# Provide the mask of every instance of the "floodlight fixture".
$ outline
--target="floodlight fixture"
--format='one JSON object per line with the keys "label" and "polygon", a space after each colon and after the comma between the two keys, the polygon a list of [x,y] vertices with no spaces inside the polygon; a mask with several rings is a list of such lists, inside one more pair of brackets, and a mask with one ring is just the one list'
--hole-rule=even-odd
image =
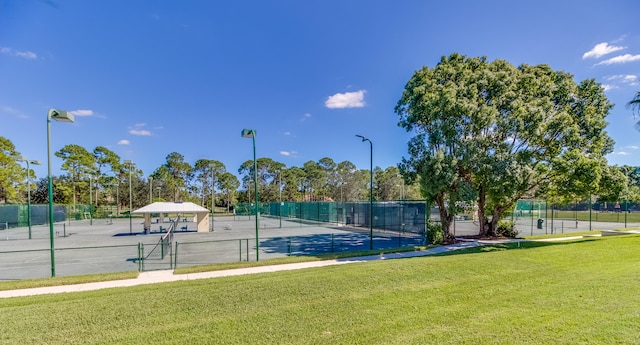
{"label": "floodlight fixture", "polygon": [[370,145],[370,190],[369,197],[370,195],[369,210],[369,217],[370,239],[370,250],[373,250],[373,175],[372,152],[372,141],[368,138],[364,136],[360,135],[356,135],[356,137],[361,138],[363,142],[368,141]]}
{"label": "floodlight fixture", "polygon": [[256,131],[252,129],[243,129],[240,135],[244,138],[251,138],[253,142],[253,166],[254,174],[253,178],[254,180],[255,202],[255,222],[256,244],[256,261],[259,261],[259,236],[258,231],[259,227],[258,210],[258,197],[257,174],[256,149],[255,139]]}
{"label": "floodlight fixture", "polygon": [[42,162],[37,160],[31,160],[23,156],[20,156],[15,158],[16,161],[21,162],[26,162],[27,170],[26,169],[27,179],[27,185],[28,201],[27,215],[28,221],[28,238],[32,240],[32,233],[31,210],[31,206],[30,201],[31,197],[30,192],[30,164],[38,165],[42,165]]}
{"label": "floodlight fixture", "polygon": [[54,240],[53,217],[53,190],[50,145],[50,127],[51,119],[62,122],[74,122],[74,117],[72,113],[63,110],[49,109],[47,116],[47,149],[48,171],[48,212],[49,228],[50,246],[51,268],[51,276],[55,278],[55,259]]}

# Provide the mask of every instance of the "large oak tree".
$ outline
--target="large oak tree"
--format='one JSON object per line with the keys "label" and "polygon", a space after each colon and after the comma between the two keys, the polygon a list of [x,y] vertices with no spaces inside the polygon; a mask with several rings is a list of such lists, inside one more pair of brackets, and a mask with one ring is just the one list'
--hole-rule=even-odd
{"label": "large oak tree", "polygon": [[565,186],[564,192],[584,195],[589,192],[597,192],[602,169],[606,164],[605,155],[612,152],[613,142],[605,131],[607,114],[612,106],[600,85],[590,78],[577,84],[569,73],[552,70],[548,65],[521,65],[517,67],[503,60],[488,61],[483,57],[471,58],[458,54],[442,58],[435,68],[424,67],[416,72],[408,82],[395,109],[400,118],[399,125],[416,135],[409,141],[409,157],[403,159],[400,167],[403,175],[410,180],[419,179],[424,196],[437,203],[446,236],[451,237],[450,226],[455,203],[472,195],[478,205],[479,235],[495,235],[499,219],[523,196],[534,196],[544,192],[551,186]]}

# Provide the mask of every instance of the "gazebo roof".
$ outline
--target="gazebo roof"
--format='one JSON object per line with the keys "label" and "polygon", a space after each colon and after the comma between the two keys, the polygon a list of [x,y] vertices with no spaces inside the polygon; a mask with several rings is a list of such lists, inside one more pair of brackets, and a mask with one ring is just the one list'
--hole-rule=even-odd
{"label": "gazebo roof", "polygon": [[191,202],[155,202],[151,204],[138,209],[131,212],[135,214],[158,213],[199,213],[210,212],[207,208],[202,207]]}

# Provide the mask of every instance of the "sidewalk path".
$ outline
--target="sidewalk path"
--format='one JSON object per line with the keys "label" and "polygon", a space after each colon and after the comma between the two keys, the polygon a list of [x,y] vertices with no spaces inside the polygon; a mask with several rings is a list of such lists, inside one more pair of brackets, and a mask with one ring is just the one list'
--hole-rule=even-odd
{"label": "sidewalk path", "polygon": [[416,257],[442,253],[460,249],[490,244],[502,243],[506,241],[471,241],[441,246],[422,251],[396,253],[339,259],[276,265],[244,268],[197,273],[176,275],[171,270],[143,272],[135,279],[131,279],[58,286],[34,288],[15,290],[0,291],[0,298],[20,297],[37,295],[88,291],[108,288],[123,287],[177,281],[215,278],[220,277],[273,272],[318,267],[383,260]]}

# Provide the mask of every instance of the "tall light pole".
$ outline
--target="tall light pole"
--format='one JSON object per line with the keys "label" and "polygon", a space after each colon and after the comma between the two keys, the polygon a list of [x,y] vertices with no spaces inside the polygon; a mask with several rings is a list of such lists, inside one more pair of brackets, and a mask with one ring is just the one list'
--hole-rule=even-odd
{"label": "tall light pole", "polygon": [[133,162],[130,160],[124,160],[124,164],[128,165],[129,167],[129,208],[130,232],[130,236],[132,233],[132,180],[131,175],[133,167]]}
{"label": "tall light pole", "polygon": [[89,175],[89,185],[90,203],[89,207],[90,221],[90,225],[92,225],[92,202],[93,204],[92,195],[92,177],[93,176]]}
{"label": "tall light pole", "polygon": [[31,219],[30,188],[30,164],[39,165],[43,163],[36,160],[30,160],[23,156],[16,158],[16,161],[21,162],[26,162],[27,170],[27,178],[28,206],[27,210],[28,224],[28,238],[32,240],[32,226]]}
{"label": "tall light pole", "polygon": [[626,186],[625,189],[625,207],[624,214],[625,230],[627,226],[627,222],[628,204],[628,186]]}
{"label": "tall light pole", "polygon": [[212,232],[214,229],[214,220],[215,200],[215,183],[216,181],[214,171],[216,165],[212,163],[210,164],[209,165],[209,169],[210,167],[212,177],[211,192],[211,199],[212,197],[211,206],[211,214]]}
{"label": "tall light pole", "polygon": [[244,138],[252,138],[253,144],[253,156],[254,174],[253,178],[254,182],[255,204],[255,222],[256,244],[256,261],[259,261],[259,236],[258,232],[259,228],[258,209],[258,198],[257,175],[256,147],[255,142],[256,131],[251,129],[243,129],[240,135]]}
{"label": "tall light pole", "polygon": [[150,204],[154,201],[151,200],[153,199],[152,197],[153,181],[153,177],[151,176],[150,175],[148,179],[149,181],[149,202]]}
{"label": "tall light pole", "polygon": [[282,214],[281,209],[283,205],[282,198],[282,174],[282,170],[279,170],[279,185],[278,183],[279,191],[279,200],[280,204],[278,209],[279,211],[279,227],[282,228]]}
{"label": "tall light pole", "polygon": [[117,217],[121,216],[120,215],[120,211],[119,213],[120,208],[119,201],[119,184],[120,180],[118,176],[117,180],[118,180],[116,184],[116,205]]}
{"label": "tall light pole", "polygon": [[369,139],[361,135],[355,135],[363,140],[362,142],[368,141],[370,144],[370,196],[369,214],[370,236],[370,250],[373,250],[373,208],[373,179],[372,156],[372,141]]}
{"label": "tall light pole", "polygon": [[51,109],[48,110],[47,117],[47,149],[48,171],[48,216],[49,224],[50,246],[51,268],[51,276],[55,278],[55,264],[54,241],[53,216],[53,190],[51,164],[50,141],[50,127],[51,119],[62,122],[74,122],[74,117],[72,113],[66,111]]}
{"label": "tall light pole", "polygon": [[158,199],[160,199],[160,195],[161,187],[156,187],[156,189],[158,192]]}

